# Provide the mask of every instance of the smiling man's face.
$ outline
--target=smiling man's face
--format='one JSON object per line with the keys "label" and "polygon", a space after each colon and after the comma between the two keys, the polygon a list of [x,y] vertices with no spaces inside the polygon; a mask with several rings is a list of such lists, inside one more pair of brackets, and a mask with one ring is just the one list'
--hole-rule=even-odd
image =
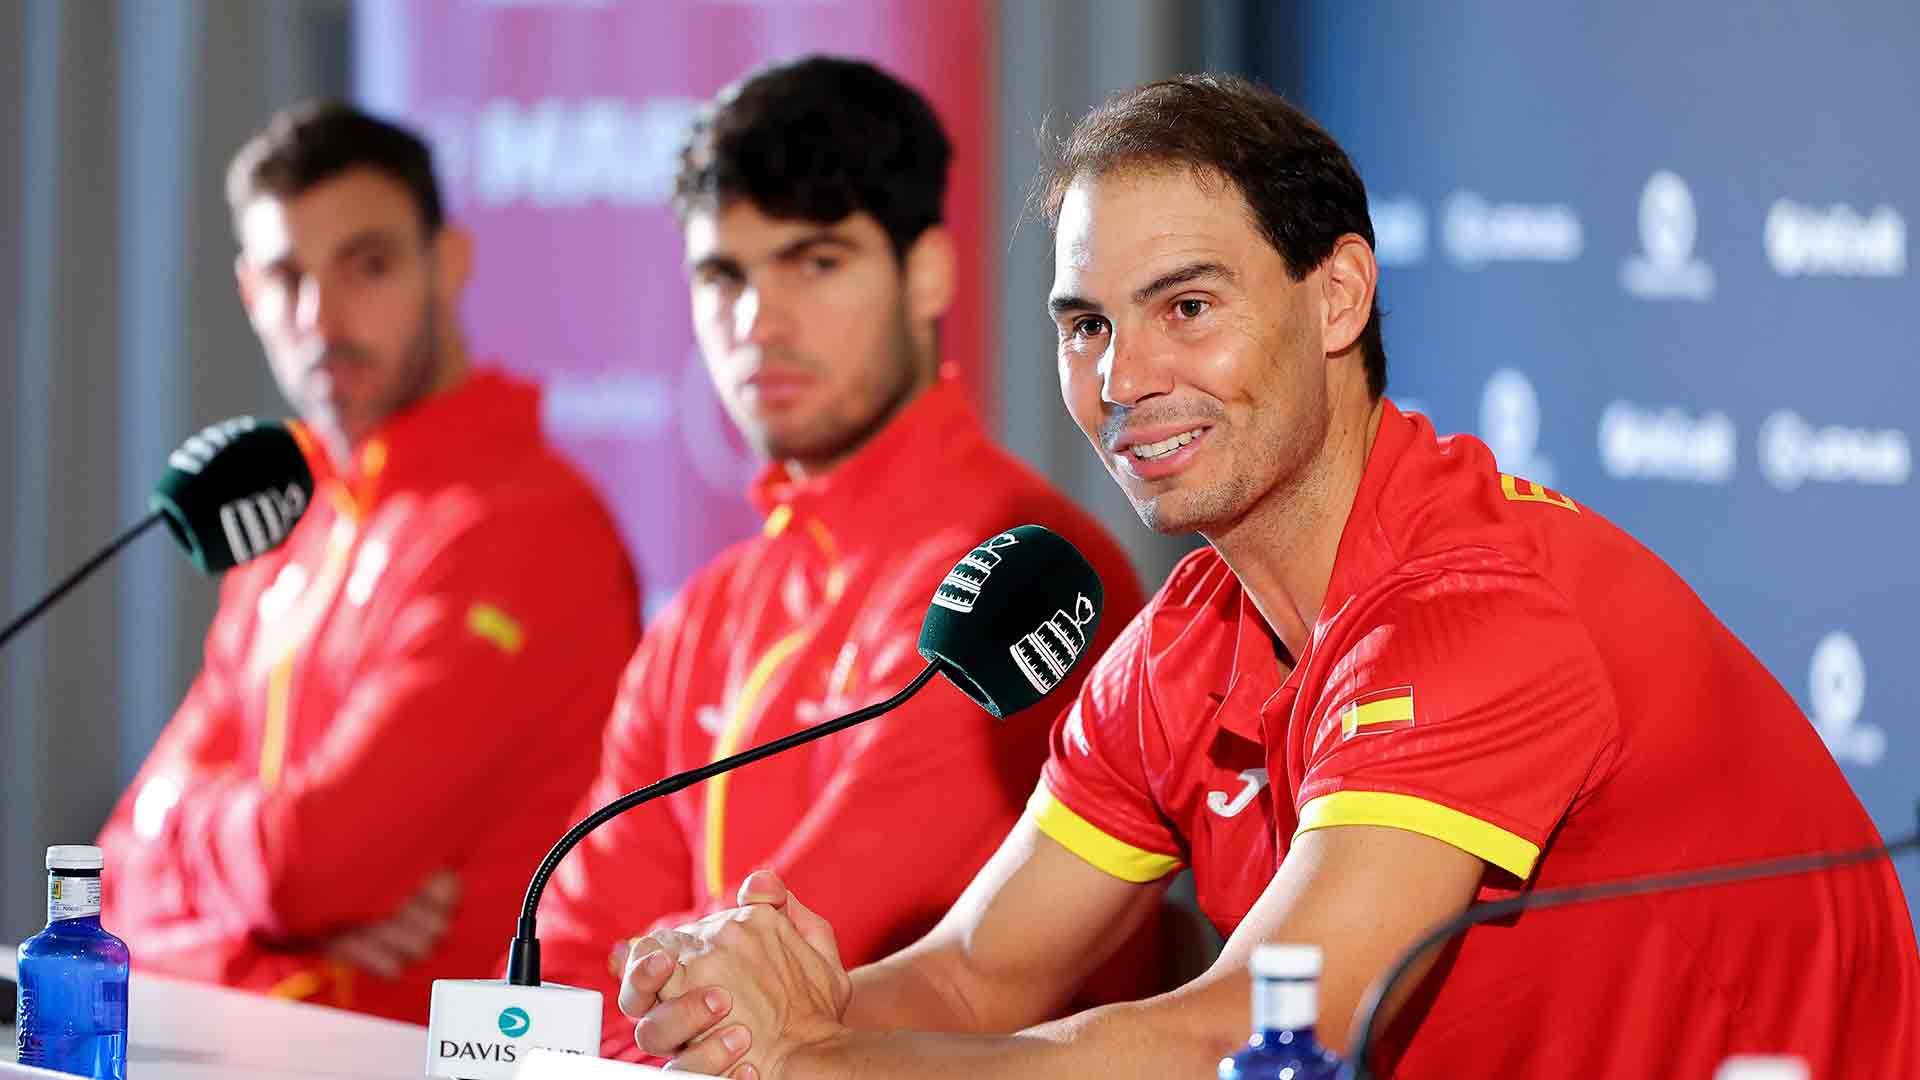
{"label": "smiling man's face", "polygon": [[1133,171],[1076,178],[1064,194],[1057,223],[1054,280],[1049,306],[1058,334],[1058,365],[1063,401],[1145,524],[1162,533],[1225,532],[1270,493],[1290,490],[1304,475],[1325,442],[1331,417],[1318,270],[1295,282],[1280,255],[1261,234],[1245,201],[1231,184],[1182,169]]}

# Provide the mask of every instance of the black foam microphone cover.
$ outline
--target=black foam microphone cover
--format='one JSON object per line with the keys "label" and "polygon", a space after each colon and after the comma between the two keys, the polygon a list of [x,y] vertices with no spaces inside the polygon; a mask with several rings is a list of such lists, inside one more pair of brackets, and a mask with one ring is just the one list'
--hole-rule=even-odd
{"label": "black foam microphone cover", "polygon": [[247,415],[211,425],[191,437],[169,456],[167,468],[148,501],[151,509],[163,515],[168,528],[196,566],[206,573],[219,573],[273,549],[286,538],[311,501],[315,484],[298,423],[261,420]]}
{"label": "black foam microphone cover", "polygon": [[989,713],[1001,720],[1034,703],[1060,685],[1088,650],[1096,632],[1103,604],[1102,584],[1093,568],[1070,542],[1040,525],[1023,525],[985,540],[961,559],[939,585],[918,639],[918,653]]}

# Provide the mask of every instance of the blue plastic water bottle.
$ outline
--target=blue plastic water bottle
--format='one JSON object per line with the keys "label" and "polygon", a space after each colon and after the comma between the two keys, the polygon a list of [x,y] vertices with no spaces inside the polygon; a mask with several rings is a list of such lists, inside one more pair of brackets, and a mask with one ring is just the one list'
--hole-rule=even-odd
{"label": "blue plastic water bottle", "polygon": [[1341,1074],[1341,1060],[1319,1044],[1314,1033],[1318,1009],[1318,982],[1322,967],[1322,951],[1315,945],[1264,945],[1256,948],[1251,963],[1253,982],[1253,1033],[1246,1048],[1218,1063],[1218,1080],[1333,1080]]}
{"label": "blue plastic water bottle", "polygon": [[23,942],[18,948],[17,1051],[20,1064],[105,1080],[125,1080],[129,959],[128,946],[100,926],[102,853],[99,847],[70,845],[48,848],[48,923],[46,929]]}

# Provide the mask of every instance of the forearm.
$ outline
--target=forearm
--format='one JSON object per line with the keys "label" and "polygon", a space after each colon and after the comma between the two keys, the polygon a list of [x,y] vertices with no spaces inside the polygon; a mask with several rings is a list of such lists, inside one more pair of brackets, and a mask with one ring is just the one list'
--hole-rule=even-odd
{"label": "forearm", "polygon": [[851,972],[853,991],[843,1022],[851,1028],[863,1031],[911,1030],[939,1032],[979,1032],[996,1030],[982,1025],[975,1009],[945,969],[938,951],[915,947]]}
{"label": "forearm", "polygon": [[1004,1037],[903,1031],[846,1031],[794,1050],[770,1080],[964,1080],[986,1075],[1007,1080],[1055,1080],[1058,1076],[1097,1073],[1105,1080],[1158,1080],[1170,1076],[1206,1076],[1242,1037],[1244,1002],[1223,979],[1222,985],[1162,996],[1149,1001],[1104,1007]]}
{"label": "forearm", "polygon": [[854,990],[844,1022],[855,1030],[1007,1034],[1057,1016],[1065,998],[1046,989],[1050,981],[1036,976],[989,979],[969,967],[963,946],[930,938],[908,949],[851,973]]}

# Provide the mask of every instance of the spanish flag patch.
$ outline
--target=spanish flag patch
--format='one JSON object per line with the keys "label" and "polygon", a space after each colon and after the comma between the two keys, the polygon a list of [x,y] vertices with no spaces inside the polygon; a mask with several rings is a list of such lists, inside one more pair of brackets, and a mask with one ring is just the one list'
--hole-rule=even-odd
{"label": "spanish flag patch", "polygon": [[1411,686],[1400,686],[1372,692],[1359,696],[1340,711],[1342,741],[1358,735],[1388,732],[1414,727],[1414,713],[1413,690]]}

